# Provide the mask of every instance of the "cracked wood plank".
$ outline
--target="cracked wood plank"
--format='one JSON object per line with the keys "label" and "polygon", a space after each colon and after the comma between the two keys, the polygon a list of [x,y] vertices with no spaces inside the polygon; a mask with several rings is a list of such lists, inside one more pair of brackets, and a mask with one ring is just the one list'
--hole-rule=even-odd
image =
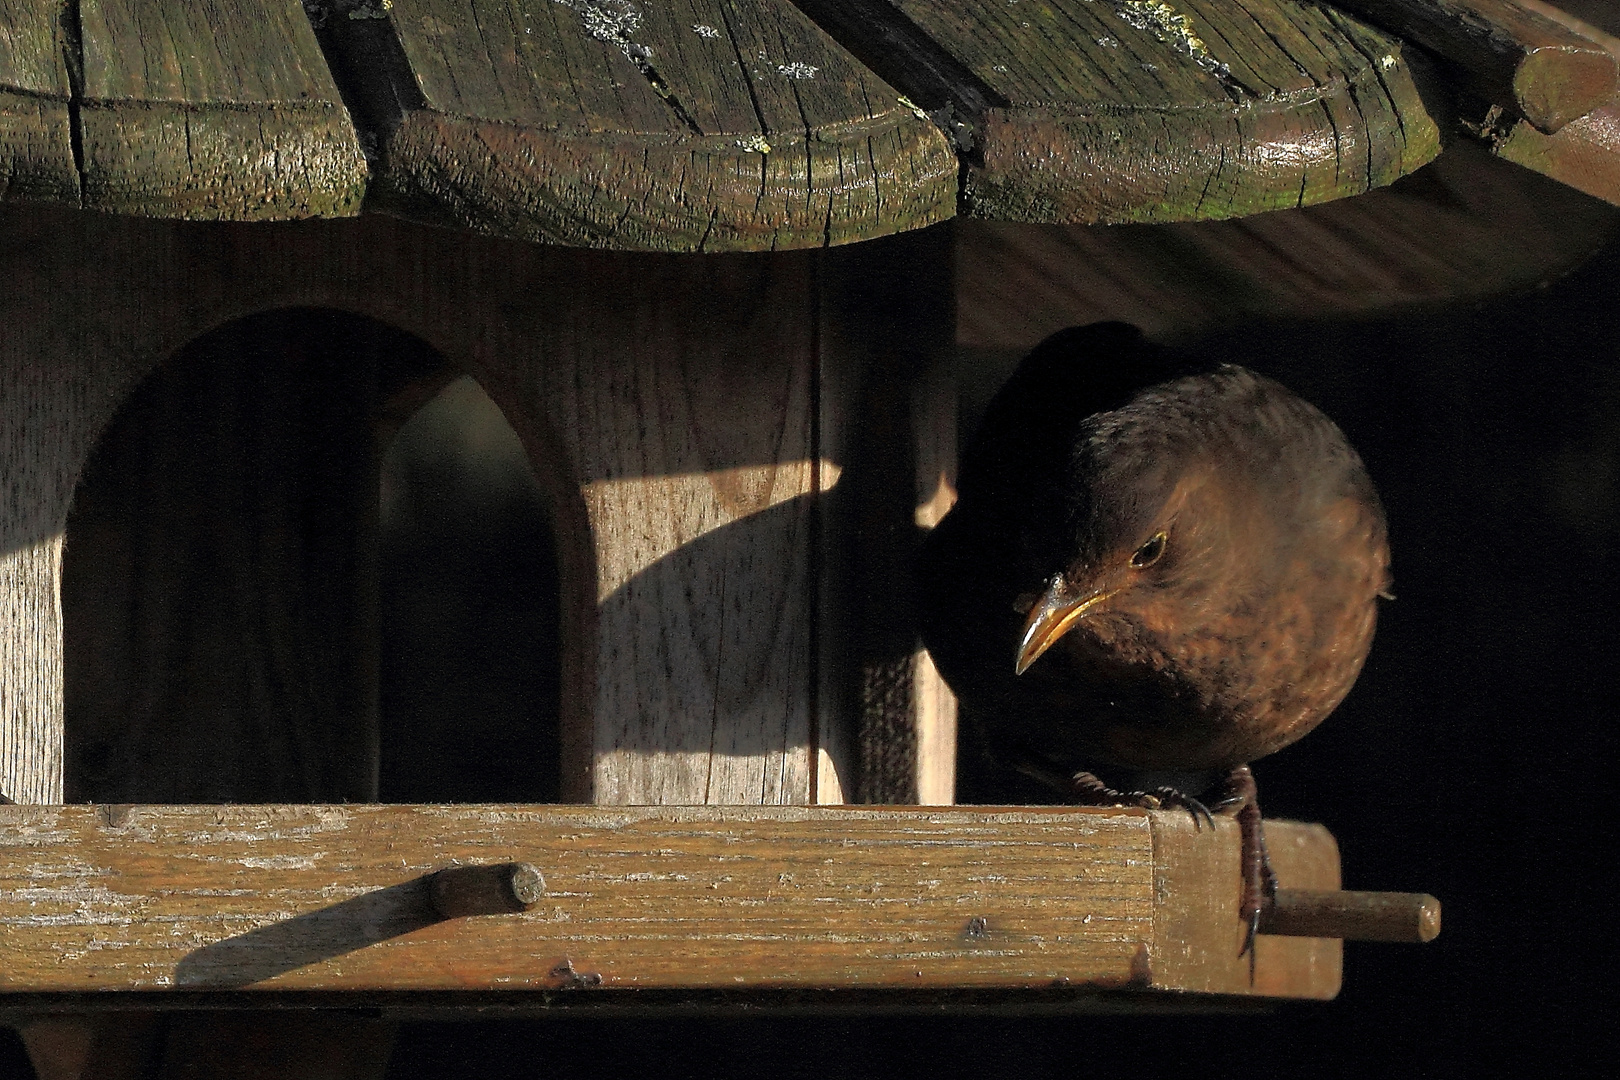
{"label": "cracked wood plank", "polygon": [[71,140],[70,85],[63,47],[67,5],[57,0],[0,0],[0,199],[78,202],[79,190]]}
{"label": "cracked wood plank", "polygon": [[[0,807],[0,988],[7,992],[151,990],[529,990],[906,988],[1111,988],[1319,998],[1337,993],[1342,956],[1338,941],[1260,937],[1255,983],[1238,957],[1238,828],[1229,818],[1197,831],[1184,814],[1083,808],[853,809],[600,808],[509,806]],[[430,909],[424,875],[455,862],[529,861],[545,876],[545,896],[529,913],[441,920]],[[1276,870],[1286,888],[1338,888],[1338,851],[1325,828],[1278,821],[1267,824]]]}
{"label": "cracked wood plank", "polygon": [[381,161],[375,206],[416,219],[540,242],[634,250],[679,251],[759,250],[840,244],[931,224],[954,213],[956,164],[941,134],[784,0],[695,0],[677,5],[614,0],[397,0],[387,10],[339,4],[321,24],[324,38],[379,142]]}
{"label": "cracked wood plank", "polygon": [[799,4],[872,68],[953,129],[965,163],[964,209],[973,216],[1028,222],[1148,222],[1227,218],[1341,198],[1381,186],[1424,165],[1440,151],[1440,132],[1424,101],[1429,92],[1420,53],[1336,10],[1287,0],[1010,0],[798,0]]}
{"label": "cracked wood plank", "polygon": [[154,0],[82,0],[78,8],[83,64],[80,119],[85,207],[117,213],[194,219],[255,220],[352,215],[358,213],[367,171],[357,137],[298,0],[217,0],[180,4]]}

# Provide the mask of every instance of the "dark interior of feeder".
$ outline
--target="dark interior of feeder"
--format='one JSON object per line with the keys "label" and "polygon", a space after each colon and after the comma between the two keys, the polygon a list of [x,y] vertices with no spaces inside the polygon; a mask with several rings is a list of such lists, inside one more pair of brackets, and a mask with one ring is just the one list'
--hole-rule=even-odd
{"label": "dark interior of feeder", "polygon": [[473,379],[455,374],[423,343],[377,323],[329,311],[291,311],[247,318],[194,341],[138,386],[98,445],[74,497],[63,585],[67,800],[96,802],[553,801],[557,790],[557,568],[545,501],[516,434]]}
{"label": "dark interior of feeder", "polygon": [[399,427],[382,458],[379,555],[381,736],[379,799],[385,802],[552,802],[558,798],[558,565],[544,497],[518,438],[497,407],[471,377],[461,375]]}

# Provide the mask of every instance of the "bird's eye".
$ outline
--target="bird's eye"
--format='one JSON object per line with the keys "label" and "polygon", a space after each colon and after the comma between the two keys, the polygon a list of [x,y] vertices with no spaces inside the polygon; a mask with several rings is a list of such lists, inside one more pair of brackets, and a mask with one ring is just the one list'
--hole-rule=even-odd
{"label": "bird's eye", "polygon": [[1133,568],[1140,569],[1148,567],[1159,560],[1164,552],[1167,541],[1167,534],[1161,530],[1135,551],[1130,560],[1130,564]]}

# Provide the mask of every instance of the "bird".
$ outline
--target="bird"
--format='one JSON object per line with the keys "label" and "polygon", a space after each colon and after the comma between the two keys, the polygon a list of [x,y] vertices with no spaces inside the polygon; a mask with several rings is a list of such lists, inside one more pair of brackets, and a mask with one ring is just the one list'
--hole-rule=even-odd
{"label": "bird", "polygon": [[960,461],[957,502],[920,545],[916,604],[922,641],[994,760],[1081,804],[1182,808],[1198,822],[1220,812],[1237,817],[1242,837],[1240,911],[1252,973],[1254,936],[1277,888],[1266,851],[1251,763],[1302,738],[1336,708],[1357,679],[1372,644],[1379,598],[1392,598],[1386,514],[1361,459],[1333,420],[1279,383],[1236,364],[1220,364],[1149,341],[1137,327],[1112,321],[1062,330],[1038,344],[994,397]]}

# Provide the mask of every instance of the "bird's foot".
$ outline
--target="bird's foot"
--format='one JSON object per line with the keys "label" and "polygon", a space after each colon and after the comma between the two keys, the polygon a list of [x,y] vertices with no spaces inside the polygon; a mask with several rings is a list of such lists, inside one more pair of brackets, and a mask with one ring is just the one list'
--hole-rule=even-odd
{"label": "bird's foot", "polygon": [[1190,815],[1196,828],[1200,828],[1206,823],[1213,827],[1213,814],[1204,802],[1175,788],[1164,786],[1156,787],[1149,790],[1123,791],[1111,788],[1089,771],[1073,774],[1067,785],[1072,801],[1079,805],[1102,806],[1131,806],[1149,809],[1186,810]]}
{"label": "bird's foot", "polygon": [[1249,956],[1251,986],[1255,976],[1255,957],[1254,944],[1262,917],[1274,902],[1278,886],[1266,848],[1256,785],[1249,765],[1240,765],[1233,768],[1222,782],[1214,806],[1217,813],[1235,818],[1240,828],[1240,864],[1243,882],[1239,913],[1247,928],[1239,956]]}

